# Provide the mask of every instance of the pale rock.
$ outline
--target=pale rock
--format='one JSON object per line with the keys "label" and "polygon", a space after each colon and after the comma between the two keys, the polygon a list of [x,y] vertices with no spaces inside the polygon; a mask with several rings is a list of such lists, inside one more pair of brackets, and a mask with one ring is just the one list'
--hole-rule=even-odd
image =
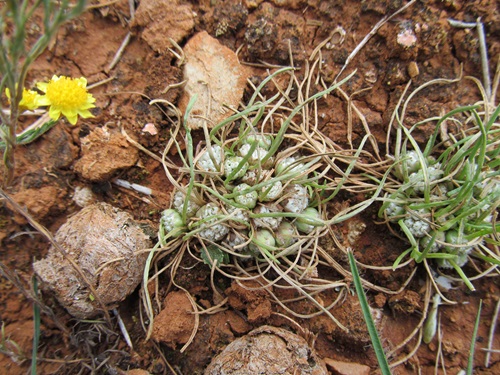
{"label": "pale rock", "polygon": [[185,84],[184,91],[179,103],[180,108],[184,113],[190,100],[196,95],[197,99],[192,108],[189,116],[188,125],[191,129],[197,129],[203,127],[203,122],[207,120],[207,127],[211,128],[234,113],[224,106],[237,108],[242,98],[249,70],[240,65],[236,54],[231,50],[223,45],[216,39],[210,36],[207,32],[203,31],[195,35],[189,40],[184,49],[185,58],[184,73]]}
{"label": "pale rock", "polygon": [[330,373],[337,375],[350,375],[354,374],[359,375],[370,375],[370,367],[366,365],[355,363],[339,361],[328,358],[324,358],[324,361],[329,369],[333,372]]}
{"label": "pale rock", "polygon": [[141,36],[152,49],[160,53],[166,53],[168,49],[173,46],[169,39],[170,38],[178,43],[188,36],[195,25],[195,14],[192,9],[192,5],[185,2],[181,3],[177,0],[141,0],[136,12],[132,26],[137,26],[144,27]]}

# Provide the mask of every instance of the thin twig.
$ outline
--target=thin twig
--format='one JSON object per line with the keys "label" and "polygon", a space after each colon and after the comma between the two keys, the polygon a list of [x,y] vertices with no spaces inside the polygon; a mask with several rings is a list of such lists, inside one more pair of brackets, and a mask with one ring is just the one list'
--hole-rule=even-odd
{"label": "thin twig", "polygon": [[120,46],[115,54],[114,58],[105,70],[106,73],[109,73],[117,64],[121,58],[122,55],[125,49],[129,43],[131,38],[131,32],[129,31],[126,35]]}
{"label": "thin twig", "polygon": [[88,5],[86,8],[86,10],[97,9],[109,6],[114,4],[122,0],[113,0],[105,3],[99,4]]}
{"label": "thin twig", "polygon": [[449,24],[453,27],[460,28],[475,28],[477,29],[479,44],[479,49],[481,60],[481,64],[483,79],[483,85],[485,89],[488,102],[491,101],[492,91],[488,60],[486,38],[484,30],[484,26],[479,17],[475,23],[467,22],[460,21],[452,19],[448,19]]}
{"label": "thin twig", "polygon": [[346,60],[342,68],[335,78],[335,82],[343,72],[347,67],[347,66],[351,61],[364,46],[376,33],[380,28],[382,26],[391,19],[398,14],[402,12],[412,5],[417,0],[411,0],[411,1],[392,14],[381,19],[363,39],[356,47],[351,53]]}
{"label": "thin twig", "polygon": [[113,76],[111,76],[107,78],[100,81],[94,83],[88,86],[87,87],[88,90],[91,90],[97,87],[105,84],[115,79],[117,77]]}
{"label": "thin twig", "polygon": [[486,38],[484,30],[484,26],[482,22],[480,16],[477,20],[477,28],[479,43],[479,48],[481,59],[481,63],[483,78],[483,84],[485,88],[488,101],[488,103],[491,99],[491,84],[488,59],[487,51]]}
{"label": "thin twig", "polygon": [[498,300],[492,318],[492,320],[489,333],[488,340],[487,352],[485,360],[485,368],[489,368],[492,350],[492,348],[496,326],[498,322],[498,318],[500,311],[500,300]]}

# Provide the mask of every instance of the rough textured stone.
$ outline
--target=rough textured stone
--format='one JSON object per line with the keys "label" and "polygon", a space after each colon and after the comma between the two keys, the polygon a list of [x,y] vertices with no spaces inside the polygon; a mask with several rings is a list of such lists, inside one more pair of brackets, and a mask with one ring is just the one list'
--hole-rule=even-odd
{"label": "rough textured stone", "polygon": [[[124,300],[138,285],[142,277],[147,254],[136,254],[140,250],[150,248],[152,244],[149,238],[129,214],[104,203],[100,203],[88,206],[72,217],[60,227],[55,236],[57,243],[66,251],[67,257],[71,258],[97,292],[99,299],[110,309],[115,307],[117,303]],[[42,281],[42,288],[51,291],[62,305],[74,316],[81,319],[86,319],[97,315],[101,309],[96,300],[90,296],[91,292],[70,262],[55,248],[51,247],[46,258],[36,262],[33,265],[35,272]]]}
{"label": "rough textured stone", "polygon": [[184,78],[186,82],[179,106],[184,112],[190,100],[197,94],[197,99],[191,111],[188,124],[193,129],[201,128],[206,119],[209,129],[232,114],[224,105],[237,108],[242,98],[249,71],[244,67],[240,65],[237,56],[233,51],[219,43],[216,39],[211,37],[207,32],[203,31],[193,36],[185,46],[184,51],[186,62],[184,66]]}
{"label": "rough textured stone", "polygon": [[229,374],[234,375],[257,374],[280,374],[324,375],[328,374],[325,366],[314,351],[302,337],[280,328],[268,326],[263,326],[234,341],[225,348],[222,353],[215,357],[205,371],[205,375],[218,375]]}
{"label": "rough textured stone", "polygon": [[354,374],[359,375],[370,375],[370,368],[369,366],[357,363],[353,363],[333,360],[334,359],[324,358],[325,362],[327,366],[332,372],[332,374],[337,375],[350,375]]}
{"label": "rough textured stone", "polygon": [[135,18],[132,25],[144,27],[141,36],[152,49],[160,53],[165,53],[172,45],[168,38],[173,39],[177,44],[189,35],[195,24],[194,19],[195,15],[190,4],[179,4],[179,0],[141,0],[140,4],[135,14]]}
{"label": "rough textured stone", "polygon": [[302,8],[307,6],[307,0],[271,0],[271,3],[278,7],[282,7],[286,8],[297,9]]}
{"label": "rough textured stone", "polygon": [[134,166],[138,159],[138,150],[129,144],[125,138],[119,132],[111,132],[104,128],[97,128],[81,141],[82,157],[75,163],[74,167],[75,171],[85,178],[92,181],[104,181],[110,178],[117,170]]}

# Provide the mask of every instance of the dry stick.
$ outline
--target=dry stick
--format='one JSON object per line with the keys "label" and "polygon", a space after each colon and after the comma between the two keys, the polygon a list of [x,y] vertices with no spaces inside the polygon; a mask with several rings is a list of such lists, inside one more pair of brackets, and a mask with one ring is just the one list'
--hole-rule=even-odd
{"label": "dry stick", "polygon": [[135,4],[134,0],[129,0],[129,5],[130,17],[130,21],[134,19],[135,15]]}
{"label": "dry stick", "polygon": [[481,59],[482,72],[483,76],[483,83],[485,87],[488,103],[491,99],[492,92],[491,89],[491,84],[487,52],[486,39],[484,30],[484,26],[481,21],[480,16],[477,20],[477,26],[476,26],[478,34],[479,42],[479,47]]}
{"label": "dry stick", "polygon": [[131,32],[129,31],[126,35],[120,46],[115,54],[114,58],[105,70],[105,73],[109,73],[117,64],[120,60],[122,56],[125,49],[129,43],[131,38]]}
{"label": "dry stick", "polygon": [[437,373],[439,363],[441,363],[441,367],[443,371],[444,374],[446,374],[445,361],[444,355],[442,350],[443,334],[441,326],[441,313],[439,313],[438,318],[438,324],[437,328],[438,338],[438,345],[436,358],[435,373],[436,375]]}
{"label": "dry stick", "polygon": [[[130,30],[126,35],[120,46],[117,51],[112,61],[104,71],[108,74],[117,64],[120,60],[122,56],[125,49],[129,43],[132,35]],[[134,0],[129,0],[129,4],[130,18],[129,22],[133,20],[135,15],[135,7]],[[104,6],[111,5],[115,3],[120,0],[115,0],[110,2],[103,4],[93,6],[89,6],[87,9],[95,8],[99,8]]]}
{"label": "dry stick", "polygon": [[414,3],[417,0],[411,0],[411,1],[392,14],[381,19],[364,38],[356,47],[351,53],[346,60],[342,68],[335,78],[335,83],[339,77],[347,67],[350,62],[364,46],[379,29],[382,26],[391,19],[398,14],[402,12]]}
{"label": "dry stick", "polygon": [[0,187],[0,195],[4,197],[14,208],[16,211],[24,216],[33,228],[34,228],[39,232],[46,237],[55,249],[60,252],[64,259],[69,262],[83,282],[89,289],[103,312],[107,322],[111,327],[111,318],[105,304],[103,303],[95,289],[83,273],[81,269],[76,263],[56,241],[50,232],[45,227],[40,224],[26,211],[16,202],[12,199],[13,198]]}
{"label": "dry stick", "polygon": [[399,344],[388,353],[387,352],[387,356],[391,356],[406,346],[415,336],[418,332],[419,334],[417,339],[417,343],[410,353],[404,356],[398,360],[390,364],[390,368],[396,367],[405,362],[414,355],[420,346],[422,340],[423,330],[421,329],[425,321],[429,307],[430,302],[431,286],[427,279],[426,286],[426,290],[424,302],[424,309],[421,319],[415,328],[405,340]]}
{"label": "dry stick", "polygon": [[91,90],[96,87],[100,86],[109,82],[115,79],[116,77],[114,76],[112,76],[107,78],[92,84],[88,86],[87,87],[88,90]]}
{"label": "dry stick", "polygon": [[494,341],[494,335],[496,328],[496,327],[498,320],[498,316],[500,312],[500,300],[498,301],[497,302],[496,307],[492,317],[492,321],[490,327],[489,335],[488,340],[487,352],[485,360],[485,368],[489,368],[492,349],[493,339]]}
{"label": "dry stick", "polygon": [[489,103],[492,98],[492,91],[489,68],[487,51],[486,38],[484,30],[484,26],[481,21],[480,16],[475,23],[463,22],[452,19],[448,19],[449,24],[454,27],[461,28],[475,28],[477,29],[479,44],[479,49],[481,60],[481,64],[483,79],[483,84],[486,91],[486,96]]}
{"label": "dry stick", "polygon": [[[166,363],[169,369],[173,375],[179,375],[166,358],[164,352],[165,351],[161,348],[159,343],[153,341],[152,343],[154,347],[157,351],[159,355],[162,359],[164,363]],[[179,374],[182,375],[182,374],[183,373]]]}

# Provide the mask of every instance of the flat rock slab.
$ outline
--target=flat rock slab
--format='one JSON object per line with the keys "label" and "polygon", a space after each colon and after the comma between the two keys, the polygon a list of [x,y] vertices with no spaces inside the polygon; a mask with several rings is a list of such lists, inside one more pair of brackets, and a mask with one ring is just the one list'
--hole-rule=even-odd
{"label": "flat rock slab", "polygon": [[82,157],[75,163],[74,168],[77,173],[87,180],[98,182],[107,180],[115,174],[119,169],[131,167],[135,165],[138,159],[138,150],[128,142],[124,136],[117,132],[111,132],[105,128],[97,128],[88,135],[82,139],[81,144]]}
{"label": "flat rock slab", "polygon": [[179,103],[180,108],[184,113],[192,97],[198,96],[189,116],[188,125],[191,129],[202,128],[205,121],[209,129],[234,113],[225,106],[237,109],[242,98],[250,70],[240,64],[236,55],[233,51],[223,45],[216,39],[210,36],[207,32],[203,31],[195,35],[189,40],[184,49],[185,58],[184,73],[185,84],[184,91]]}
{"label": "flat rock slab", "polygon": [[178,43],[188,36],[195,25],[195,15],[190,4],[179,4],[179,0],[141,0],[132,25],[137,26],[144,27],[141,36],[144,41],[155,51],[161,53],[166,53],[172,46],[171,39]]}
{"label": "flat rock slab", "polygon": [[[87,319],[95,316],[102,310],[86,284],[75,268],[77,267],[96,291],[99,298],[107,309],[111,309],[133,292],[142,279],[147,254],[138,251],[151,248],[152,243],[139,224],[127,213],[104,203],[98,203],[86,207],[63,224],[55,235],[55,240],[65,252],[66,256],[52,246],[49,250],[47,257],[32,264],[35,272],[42,282],[42,288],[51,291],[70,314],[80,319]],[[73,265],[68,259],[73,259]]]}

